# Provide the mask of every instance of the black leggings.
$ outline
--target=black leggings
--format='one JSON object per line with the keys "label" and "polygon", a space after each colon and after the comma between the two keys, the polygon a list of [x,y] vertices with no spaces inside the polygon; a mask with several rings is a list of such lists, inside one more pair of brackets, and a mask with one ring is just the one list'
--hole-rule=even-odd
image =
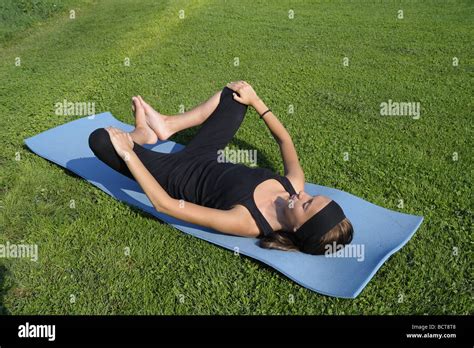
{"label": "black leggings", "polygon": [[[221,93],[220,100],[218,106],[203,124],[196,135],[183,150],[169,154],[161,153],[147,149],[140,145],[134,142],[133,150],[147,169],[158,182],[165,187],[171,172],[178,167],[183,168],[183,164],[190,163],[198,159],[211,158],[217,157],[217,151],[224,148],[231,140],[239,128],[243,120],[247,110],[247,106],[238,102],[233,99],[232,90],[225,86]],[[108,132],[104,128],[100,128],[93,131],[89,137],[89,145],[96,157],[113,169],[134,180],[134,178],[125,163],[115,150],[111,142]]]}

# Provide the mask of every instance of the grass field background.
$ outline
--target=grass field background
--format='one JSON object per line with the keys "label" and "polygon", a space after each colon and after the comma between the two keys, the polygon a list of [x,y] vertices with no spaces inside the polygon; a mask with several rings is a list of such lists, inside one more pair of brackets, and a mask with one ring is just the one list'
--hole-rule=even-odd
{"label": "grass field background", "polygon": [[[0,311],[4,314],[436,314],[472,314],[472,154],[473,36],[474,7],[471,1],[221,1],[215,0],[183,1],[119,0],[55,1],[4,1],[0,29],[0,105],[2,150],[0,154],[0,242],[39,244],[39,262],[19,259],[0,259]],[[408,244],[385,263],[356,300],[335,299],[309,291],[266,266],[187,235],[118,202],[80,178],[26,150],[23,139],[78,117],[55,115],[55,102],[95,102],[96,112],[110,111],[120,120],[131,123],[130,96],[140,94],[165,114],[177,114],[181,105],[188,109],[198,104],[232,80],[247,80],[292,134],[308,181],[341,189],[386,208],[426,217],[423,224]],[[238,147],[258,150],[259,165],[282,171],[278,148],[253,110],[249,112],[233,144]],[[387,100],[421,102],[421,118],[380,116],[379,104]],[[185,144],[197,130],[189,129],[172,138]],[[344,56],[349,58],[349,66],[342,66]],[[403,10],[404,19],[397,19],[398,11]],[[459,66],[453,66],[453,57],[459,58]],[[76,19],[70,19],[70,10],[75,10]],[[293,104],[295,113],[288,113],[288,106]],[[184,10],[185,18],[179,19],[179,10]],[[21,66],[14,65],[17,57],[21,58]],[[126,57],[130,58],[130,66],[123,65]],[[294,19],[289,19],[289,10],[294,10]]]}

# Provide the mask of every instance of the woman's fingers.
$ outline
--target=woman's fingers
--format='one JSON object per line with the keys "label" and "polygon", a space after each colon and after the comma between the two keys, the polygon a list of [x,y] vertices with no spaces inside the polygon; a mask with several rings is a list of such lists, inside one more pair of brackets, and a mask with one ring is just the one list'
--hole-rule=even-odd
{"label": "woman's fingers", "polygon": [[105,128],[111,136],[112,135],[117,135],[122,133],[126,133],[121,130],[117,128],[110,126]]}
{"label": "woman's fingers", "polygon": [[237,102],[243,103],[243,100],[235,93],[233,93],[233,96],[234,100],[239,101]]}
{"label": "woman's fingers", "polygon": [[231,82],[227,84],[227,87],[235,91],[238,91],[245,86],[245,85],[244,81],[238,81],[236,82]]}
{"label": "woman's fingers", "polygon": [[236,86],[235,82],[230,82],[232,83],[228,83],[227,86],[229,88],[235,91],[236,91]]}
{"label": "woman's fingers", "polygon": [[108,131],[109,135],[115,135],[115,133],[116,133],[114,128],[110,126],[105,129]]}
{"label": "woman's fingers", "polygon": [[119,155],[125,160],[130,157],[128,151],[133,151],[134,144],[133,139],[129,133],[125,132],[120,129],[110,126],[105,128],[109,134],[113,146]]}

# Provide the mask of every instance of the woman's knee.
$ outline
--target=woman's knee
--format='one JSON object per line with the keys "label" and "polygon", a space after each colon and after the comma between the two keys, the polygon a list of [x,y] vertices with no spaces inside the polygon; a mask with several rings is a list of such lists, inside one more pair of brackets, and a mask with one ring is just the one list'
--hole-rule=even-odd
{"label": "woman's knee", "polygon": [[238,92],[234,92],[233,90],[226,86],[222,90],[221,94],[221,98],[220,103],[224,105],[225,103],[232,111],[233,112],[242,113],[245,115],[246,112],[248,107],[247,105],[241,103],[234,99],[233,94],[235,93],[240,96]]}
{"label": "woman's knee", "polygon": [[103,128],[98,128],[91,133],[88,140],[90,149],[97,155],[97,154],[109,149],[112,144],[111,143],[110,137],[107,131]]}
{"label": "woman's knee", "polygon": [[89,146],[94,154],[98,159],[106,164],[113,169],[133,179],[133,176],[128,169],[125,163],[121,158],[116,152],[110,139],[109,133],[103,128],[100,128],[93,131],[89,136]]}
{"label": "woman's knee", "polygon": [[221,100],[220,98],[221,102],[223,99],[234,100],[233,95],[234,91],[228,87],[226,85],[221,91]]}

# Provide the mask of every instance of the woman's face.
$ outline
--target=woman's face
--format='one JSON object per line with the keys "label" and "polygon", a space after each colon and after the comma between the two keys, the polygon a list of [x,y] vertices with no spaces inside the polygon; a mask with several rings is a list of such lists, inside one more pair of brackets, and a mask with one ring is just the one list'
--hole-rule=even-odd
{"label": "woman's face", "polygon": [[330,198],[322,195],[318,195],[312,196],[303,191],[298,192],[300,193],[290,196],[287,202],[284,212],[287,222],[293,229],[295,231],[308,220],[314,215],[327,205],[331,200]]}

